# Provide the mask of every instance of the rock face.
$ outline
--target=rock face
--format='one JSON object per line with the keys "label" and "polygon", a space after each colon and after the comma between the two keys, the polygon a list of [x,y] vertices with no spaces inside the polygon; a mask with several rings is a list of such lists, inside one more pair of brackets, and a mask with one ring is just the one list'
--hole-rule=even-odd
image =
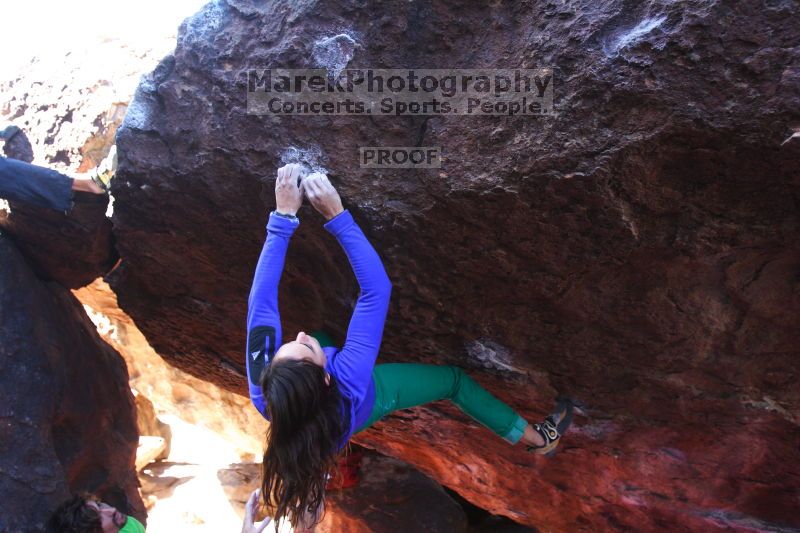
{"label": "rock face", "polygon": [[[229,0],[211,3],[182,26],[176,50],[141,84],[117,136],[120,166],[115,185],[114,231],[124,264],[111,281],[121,303],[160,354],[191,374],[243,393],[244,322],[249,284],[273,204],[270,178],[291,146],[318,153],[350,209],[383,258],[395,286],[380,360],[456,363],[531,420],[542,418],[556,392],[571,395],[584,411],[555,459],[534,458],[502,442],[446,404],[395,415],[355,440],[410,462],[480,507],[546,531],[651,530],[786,530],[799,527],[800,447],[798,369],[800,358],[800,215],[800,138],[784,142],[800,124],[800,68],[796,3],[693,2],[470,3],[254,2]],[[252,116],[246,113],[247,68],[317,68],[325,42],[347,52],[350,68],[387,67],[470,68],[553,67],[556,114],[548,117],[357,117]],[[321,219],[305,208],[288,256],[280,295],[286,335],[323,326],[342,337],[358,289],[343,254],[321,227]],[[445,162],[439,170],[371,170],[358,167],[359,146],[442,146]]]}
{"label": "rock face", "polygon": [[137,415],[137,425],[139,436],[149,436],[163,439],[165,445],[163,451],[154,457],[157,460],[169,458],[171,439],[172,436],[170,426],[158,419],[152,402],[142,394],[134,391],[135,402]]}
{"label": "rock face", "polygon": [[438,484],[407,464],[391,458],[372,453],[365,456],[361,465],[361,474],[359,484],[352,488],[331,492],[326,499],[326,514],[316,531],[323,533],[346,531],[356,533],[407,531],[450,532],[467,532],[467,518],[460,506],[446,494]]}
{"label": "rock face", "polygon": [[73,209],[66,213],[19,203],[10,203],[10,211],[0,210],[0,229],[7,231],[40,279],[56,281],[68,288],[82,287],[112,269],[119,259],[114,247],[110,220],[105,216],[109,200],[107,196],[87,193],[75,193]]}
{"label": "rock face", "polygon": [[51,510],[72,492],[84,490],[96,493],[109,502],[122,507],[127,502],[130,506],[129,513],[144,520],[144,509],[137,490],[138,484],[133,466],[138,438],[135,409],[122,357],[100,339],[78,302],[68,290],[54,283],[44,283],[37,279],[9,238],[0,233],[0,387],[3,392],[1,403],[0,460],[0,531],[40,531]]}

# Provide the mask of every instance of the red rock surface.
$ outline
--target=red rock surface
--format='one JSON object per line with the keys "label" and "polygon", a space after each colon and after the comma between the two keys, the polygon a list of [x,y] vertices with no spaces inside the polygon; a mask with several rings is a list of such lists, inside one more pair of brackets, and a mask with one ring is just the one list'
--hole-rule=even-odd
{"label": "red rock surface", "polygon": [[[272,197],[270,178],[288,147],[317,148],[347,204],[383,257],[395,286],[381,359],[457,363],[531,420],[542,416],[556,393],[570,394],[585,408],[555,459],[534,458],[508,446],[446,405],[400,413],[357,438],[359,442],[404,459],[483,508],[546,531],[655,530],[787,531],[799,527],[800,451],[799,407],[800,255],[798,202],[800,141],[784,142],[800,125],[797,5],[792,3],[648,2],[482,4],[454,1],[432,3],[382,2],[255,3],[232,0],[213,3],[183,25],[176,50],[142,83],[117,136],[121,168],[115,183],[114,232],[124,264],[111,281],[121,303],[160,354],[182,369],[242,393],[245,302]],[[246,68],[315,67],[314,44],[344,31],[358,41],[349,67],[554,67],[555,115],[550,117],[259,117],[246,114]],[[285,334],[323,326],[342,336],[357,291],[345,258],[306,207],[288,256],[281,296]],[[442,146],[446,162],[441,170],[371,170],[358,167],[358,146]]]}
{"label": "red rock surface", "polygon": [[100,339],[81,306],[68,290],[55,283],[44,283],[35,276],[9,238],[0,232],[0,388],[2,395],[0,411],[0,532],[41,531],[50,511],[72,492],[85,491],[97,493],[106,501],[122,508],[126,501],[130,504],[129,513],[144,521],[144,507],[138,493],[138,481],[133,467],[138,438],[135,409],[124,362],[117,352]]}
{"label": "red rock surface", "polygon": [[395,459],[372,453],[362,459],[360,480],[357,486],[330,493],[326,500],[326,514],[315,530],[321,533],[335,533],[345,531],[355,533],[373,533],[404,531],[449,532],[447,533],[467,532],[467,520],[462,508],[446,494],[439,485],[409,465]]}

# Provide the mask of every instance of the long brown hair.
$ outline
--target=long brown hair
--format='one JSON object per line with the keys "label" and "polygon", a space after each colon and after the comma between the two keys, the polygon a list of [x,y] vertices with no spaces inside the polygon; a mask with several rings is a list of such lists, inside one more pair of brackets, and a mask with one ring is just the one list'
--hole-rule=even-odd
{"label": "long brown hair", "polygon": [[50,516],[46,529],[47,533],[102,533],[102,529],[100,517],[96,509],[92,508],[87,505],[89,501],[99,501],[93,496],[87,493],[83,492],[73,496],[61,504]]}
{"label": "long brown hair", "polygon": [[262,493],[268,512],[277,524],[286,517],[295,529],[306,512],[316,516],[324,500],[326,481],[337,465],[336,456],[349,429],[349,410],[344,408],[341,393],[335,377],[331,375],[327,382],[325,369],[309,361],[289,359],[272,363],[265,370],[261,379],[262,392],[267,403],[270,420],[263,462]]}

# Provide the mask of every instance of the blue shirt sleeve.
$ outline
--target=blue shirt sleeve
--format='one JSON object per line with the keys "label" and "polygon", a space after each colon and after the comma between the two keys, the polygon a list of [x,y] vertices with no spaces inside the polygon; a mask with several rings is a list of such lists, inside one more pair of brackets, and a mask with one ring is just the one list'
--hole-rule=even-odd
{"label": "blue shirt sleeve", "polygon": [[250,399],[263,417],[268,418],[265,400],[260,387],[260,376],[281,344],[281,327],[278,306],[278,287],[285,263],[285,258],[290,238],[299,224],[299,220],[283,217],[271,213],[267,227],[267,236],[257,264],[248,301],[246,365]]}
{"label": "blue shirt sleeve", "polygon": [[66,211],[72,208],[73,193],[72,189],[73,179],[70,177],[51,169],[8,158],[0,157],[0,197],[8,200],[21,202],[40,207]]}
{"label": "blue shirt sleeve", "polygon": [[352,217],[350,211],[346,210],[325,224],[325,229],[335,236],[345,251],[360,287],[361,291],[348,328],[345,344],[331,364],[335,375],[357,403],[362,401],[367,393],[374,365],[378,354],[391,293],[391,284],[378,255]]}

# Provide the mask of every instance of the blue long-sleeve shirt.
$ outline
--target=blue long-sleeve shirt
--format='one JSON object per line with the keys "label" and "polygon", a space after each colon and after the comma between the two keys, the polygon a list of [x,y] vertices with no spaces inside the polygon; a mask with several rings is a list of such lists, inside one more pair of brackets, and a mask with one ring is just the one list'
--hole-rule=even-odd
{"label": "blue long-sleeve shirt", "polygon": [[73,179],[54,170],[21,161],[0,156],[0,198],[27,203],[35,206],[54,209],[61,211],[67,211],[71,209],[73,196],[72,189]]}
{"label": "blue long-sleeve shirt", "polygon": [[[352,217],[349,211],[345,210],[324,225],[325,229],[335,236],[344,249],[359,284],[361,291],[348,328],[345,344],[341,349],[329,347],[324,348],[327,359],[326,371],[335,376],[350,413],[350,428],[344,442],[369,418],[375,399],[375,391],[372,372],[379,350],[391,292],[391,284],[378,255]],[[281,344],[282,335],[278,305],[278,287],[290,238],[300,221],[271,214],[267,227],[267,237],[257,264],[248,304],[247,329],[248,333],[247,352],[247,371],[250,397],[254,405],[263,416],[268,419],[266,404],[260,387],[259,378]]]}

